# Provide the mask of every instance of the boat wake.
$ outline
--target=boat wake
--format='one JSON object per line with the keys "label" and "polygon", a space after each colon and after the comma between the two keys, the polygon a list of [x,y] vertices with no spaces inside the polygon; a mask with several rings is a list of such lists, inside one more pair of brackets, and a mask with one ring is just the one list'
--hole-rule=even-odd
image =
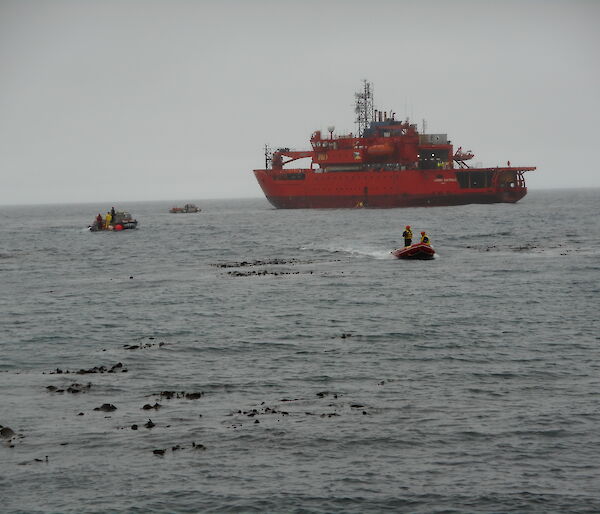
{"label": "boat wake", "polygon": [[393,259],[389,249],[381,249],[381,247],[373,247],[365,246],[361,247],[328,245],[321,246],[313,245],[306,245],[300,249],[302,250],[327,252],[333,254],[346,254],[352,256],[368,257],[380,260],[389,259]]}

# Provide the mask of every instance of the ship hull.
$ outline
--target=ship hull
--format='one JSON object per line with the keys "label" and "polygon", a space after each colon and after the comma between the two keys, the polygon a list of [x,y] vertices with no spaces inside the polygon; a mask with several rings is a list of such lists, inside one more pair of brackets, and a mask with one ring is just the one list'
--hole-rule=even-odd
{"label": "ship hull", "polygon": [[467,173],[463,170],[424,170],[337,172],[318,173],[311,169],[297,169],[281,171],[265,170],[254,170],[255,175],[267,199],[274,207],[283,209],[304,208],[354,208],[358,207],[381,208],[466,205],[464,204],[516,203],[527,194],[527,190],[517,168],[487,168],[472,170],[487,178],[481,183],[472,183],[463,176],[459,180],[456,174]]}

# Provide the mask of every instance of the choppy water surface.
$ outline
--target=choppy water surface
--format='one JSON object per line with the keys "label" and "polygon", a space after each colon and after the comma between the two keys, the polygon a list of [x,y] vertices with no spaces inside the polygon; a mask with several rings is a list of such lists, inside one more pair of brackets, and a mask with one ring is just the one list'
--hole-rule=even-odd
{"label": "choppy water surface", "polygon": [[[518,204],[381,210],[274,210],[263,200],[196,202],[204,209],[200,214],[170,215],[166,203],[116,205],[131,210],[140,222],[139,230],[116,233],[89,233],[84,226],[111,205],[79,205],[0,208],[0,327],[0,423],[17,434],[0,442],[0,510],[11,512],[195,512],[199,511],[318,512],[400,511],[405,512],[592,512],[600,510],[600,323],[600,190],[532,192]],[[406,223],[429,232],[440,257],[430,262],[401,262],[390,256]],[[93,410],[104,404],[115,405],[114,411]]]}

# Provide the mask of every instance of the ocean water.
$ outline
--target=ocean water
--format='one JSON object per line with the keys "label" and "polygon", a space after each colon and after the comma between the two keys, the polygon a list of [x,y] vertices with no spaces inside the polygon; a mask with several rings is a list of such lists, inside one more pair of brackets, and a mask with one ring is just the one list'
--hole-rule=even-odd
{"label": "ocean water", "polygon": [[[112,205],[0,207],[0,424],[16,434],[0,439],[0,511],[13,512],[600,512],[600,190],[534,191],[517,204],[378,210],[274,210],[264,199],[196,202],[204,210],[197,214],[168,214],[169,203],[120,204],[139,219],[139,230],[93,234],[84,227]],[[400,261],[390,257],[406,224],[429,233],[439,256],[433,261]],[[117,409],[94,411],[106,403]]]}

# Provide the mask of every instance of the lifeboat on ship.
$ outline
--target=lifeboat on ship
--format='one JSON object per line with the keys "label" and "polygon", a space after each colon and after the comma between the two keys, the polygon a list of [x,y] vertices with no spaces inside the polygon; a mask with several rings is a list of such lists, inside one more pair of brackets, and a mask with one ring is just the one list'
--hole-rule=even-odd
{"label": "lifeboat on ship", "polygon": [[385,157],[389,156],[394,153],[395,149],[392,144],[375,144],[370,146],[366,150],[368,155],[374,157]]}
{"label": "lifeboat on ship", "polygon": [[429,260],[434,259],[435,251],[432,246],[425,243],[417,243],[410,246],[394,250],[391,252],[396,258],[401,259]]}

